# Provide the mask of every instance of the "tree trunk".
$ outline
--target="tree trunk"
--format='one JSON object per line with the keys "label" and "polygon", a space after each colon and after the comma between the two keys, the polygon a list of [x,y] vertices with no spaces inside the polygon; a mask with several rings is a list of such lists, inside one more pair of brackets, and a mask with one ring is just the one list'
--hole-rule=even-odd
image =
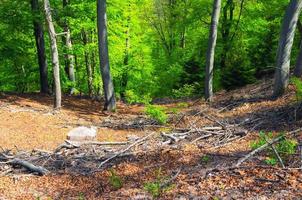
{"label": "tree trunk", "polygon": [[51,10],[49,0],[44,0],[44,6],[46,18],[51,46],[52,63],[53,67],[53,72],[55,95],[54,107],[55,109],[59,109],[61,106],[61,93],[60,74],[59,56],[58,53],[57,44],[56,35],[53,23],[51,14]]}
{"label": "tree trunk", "polygon": [[299,53],[297,58],[295,67],[294,72],[294,76],[299,77],[297,78],[301,78],[302,74],[302,25],[300,20],[298,20],[297,25],[300,35],[300,46]]}
{"label": "tree trunk", "polygon": [[297,78],[301,78],[302,74],[302,39],[301,42],[298,56],[297,58],[295,67],[294,72],[294,76],[299,77]]}
{"label": "tree trunk", "polygon": [[[72,51],[72,43],[70,29],[66,20],[64,23],[64,32],[66,33],[65,38],[65,44],[67,48],[66,61],[65,60],[66,66],[66,67],[68,70],[68,75],[69,79],[72,83],[72,88],[71,86],[70,92],[71,96],[74,92],[75,90],[75,69],[75,63],[73,54],[71,53]],[[64,8],[68,5],[69,1],[67,0],[63,0],[63,8]]]}
{"label": "tree trunk", "polygon": [[291,0],[285,14],[283,21],[278,48],[277,55],[276,67],[275,76],[275,80],[273,96],[277,97],[283,94],[285,89],[288,85],[289,81],[290,61],[290,57],[297,23],[301,10],[302,4],[302,0]]}
{"label": "tree trunk", "polygon": [[128,82],[128,71],[129,63],[130,55],[129,57],[130,49],[130,32],[131,14],[131,3],[132,2],[128,1],[128,12],[126,28],[125,36],[126,34],[125,45],[124,58],[123,65],[124,63],[124,68],[121,76],[120,89],[121,87],[120,91],[121,99],[125,100],[126,94],[126,90]]}
{"label": "tree trunk", "polygon": [[206,100],[211,101],[212,101],[213,93],[213,75],[214,61],[215,51],[217,36],[217,32],[221,7],[221,0],[214,0],[213,7],[213,11],[212,15],[210,31],[208,48],[207,51],[206,65],[205,90],[205,96]]}
{"label": "tree trunk", "polygon": [[106,17],[106,0],[97,0],[97,19],[98,35],[99,45],[98,43],[99,51],[99,55],[101,72],[102,76],[103,86],[105,97],[105,101],[104,110],[113,111],[116,109],[116,104],[114,92],[114,88],[110,73],[109,57],[108,50],[107,32]]}
{"label": "tree trunk", "polygon": [[[93,95],[93,75],[92,75],[93,73],[91,64],[91,60],[89,58],[89,53],[85,48],[84,52],[85,62],[87,74],[88,82],[88,89],[89,97],[92,97]],[[86,32],[83,28],[82,33],[83,43],[86,49],[86,46],[88,42],[88,37]]]}
{"label": "tree trunk", "polygon": [[233,0],[227,0],[226,4],[223,9],[222,26],[221,30],[222,32],[223,50],[222,50],[220,66],[222,69],[226,67],[227,58],[227,54],[229,51],[231,47],[230,40],[230,35],[233,24],[233,19],[234,15],[235,5]]}
{"label": "tree trunk", "polygon": [[48,76],[47,63],[45,51],[45,44],[44,37],[43,26],[40,21],[40,20],[37,19],[37,15],[40,14],[39,4],[39,0],[31,0],[31,4],[32,10],[34,17],[33,23],[34,25],[34,33],[36,44],[38,61],[39,65],[40,77],[40,92],[43,93],[49,93]]}

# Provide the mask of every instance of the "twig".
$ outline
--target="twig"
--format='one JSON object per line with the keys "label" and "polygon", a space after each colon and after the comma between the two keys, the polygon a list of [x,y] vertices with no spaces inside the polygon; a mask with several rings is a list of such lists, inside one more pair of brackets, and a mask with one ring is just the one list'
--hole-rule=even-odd
{"label": "twig", "polygon": [[[278,152],[272,143],[271,145],[270,145],[273,150],[275,154],[278,159],[278,160],[280,163],[282,167],[282,168],[286,168],[285,167],[284,163]],[[269,141],[265,138],[264,138],[267,143],[269,143]]]}
{"label": "twig", "polygon": [[208,135],[204,135],[202,136],[197,138],[191,142],[192,144],[197,142],[198,141],[202,139],[204,139],[208,137],[212,136],[212,134],[206,134]]}

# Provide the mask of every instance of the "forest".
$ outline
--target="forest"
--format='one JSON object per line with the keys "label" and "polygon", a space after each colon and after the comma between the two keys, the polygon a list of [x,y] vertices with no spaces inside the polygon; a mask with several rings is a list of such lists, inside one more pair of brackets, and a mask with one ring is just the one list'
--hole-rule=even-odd
{"label": "forest", "polygon": [[0,0],[0,199],[298,199],[302,198],[302,105],[302,23],[301,18],[302,0],[85,0]]}

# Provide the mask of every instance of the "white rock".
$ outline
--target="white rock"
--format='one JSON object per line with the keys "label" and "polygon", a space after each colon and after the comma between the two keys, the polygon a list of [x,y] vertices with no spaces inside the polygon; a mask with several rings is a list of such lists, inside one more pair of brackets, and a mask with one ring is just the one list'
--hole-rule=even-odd
{"label": "white rock", "polygon": [[94,127],[89,128],[81,126],[76,128],[75,128],[68,132],[67,139],[71,141],[82,142],[88,141],[92,141],[96,140],[97,133],[97,129],[98,128]]}

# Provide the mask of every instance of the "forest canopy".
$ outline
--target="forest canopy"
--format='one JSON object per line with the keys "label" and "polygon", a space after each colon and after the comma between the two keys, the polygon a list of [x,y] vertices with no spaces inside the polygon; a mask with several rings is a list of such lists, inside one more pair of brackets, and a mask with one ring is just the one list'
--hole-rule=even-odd
{"label": "forest canopy", "polygon": [[[107,23],[109,56],[112,79],[117,99],[123,99],[130,103],[141,102],[146,103],[157,97],[171,97],[178,98],[204,95],[204,85],[207,48],[213,1],[204,0],[107,0]],[[272,0],[261,1],[253,0],[226,0],[221,2],[221,10],[218,28],[215,55],[213,88],[215,92],[222,89],[231,89],[255,82],[259,78],[274,71],[278,43],[282,20],[289,1],[283,0],[278,1]],[[97,4],[95,0],[62,0],[50,0],[51,9],[54,26],[57,34],[57,42],[60,64],[60,77],[62,90],[64,94],[72,93],[78,95],[103,96],[103,88],[98,55]],[[52,62],[51,57],[50,40],[46,24],[42,1],[36,1],[38,8],[32,9],[33,1],[2,0],[0,10],[0,91],[31,92],[40,92],[40,77],[36,43],[34,35],[35,23],[40,24],[44,33],[48,80],[47,81],[51,92],[54,86]],[[297,36],[294,43],[292,54],[292,59],[296,59],[301,38],[301,23],[298,22]],[[69,64],[73,61],[74,77],[70,77]]]}

